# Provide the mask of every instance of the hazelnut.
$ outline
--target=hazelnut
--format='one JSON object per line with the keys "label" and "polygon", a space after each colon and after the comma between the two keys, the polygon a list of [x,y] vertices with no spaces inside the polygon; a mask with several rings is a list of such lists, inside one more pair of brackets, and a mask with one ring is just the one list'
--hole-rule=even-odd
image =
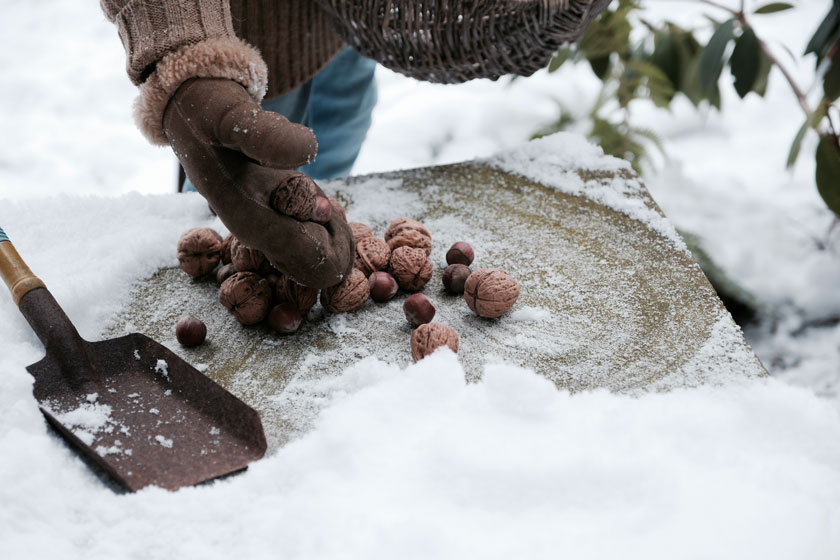
{"label": "hazelnut", "polygon": [[274,288],[275,296],[278,304],[295,309],[302,312],[306,312],[314,306],[318,297],[318,290],[301,285],[286,275],[281,274],[277,278]]}
{"label": "hazelnut", "polygon": [[420,291],[432,276],[432,265],[423,249],[404,246],[398,248],[392,252],[390,262],[390,272],[397,282],[400,288],[410,291]]}
{"label": "hazelnut", "polygon": [[282,214],[304,221],[312,219],[316,206],[317,193],[314,181],[303,173],[295,173],[283,179],[274,189],[269,196],[269,205]]}
{"label": "hazelnut", "polygon": [[315,200],[315,207],[313,211],[311,220],[322,224],[327,222],[331,219],[332,211],[332,206],[328,199],[322,196],[317,196]]}
{"label": "hazelnut", "polygon": [[422,223],[416,220],[405,217],[394,220],[386,229],[384,237],[386,242],[391,240],[395,236],[407,231],[412,230],[416,231],[427,237],[431,240],[431,235]]}
{"label": "hazelnut", "polygon": [[178,322],[175,329],[177,342],[186,347],[192,347],[200,345],[205,341],[207,330],[205,324],[200,320],[193,316],[184,316]]}
{"label": "hazelnut", "polygon": [[435,314],[436,310],[431,301],[424,294],[416,293],[406,299],[403,306],[404,312],[407,320],[415,327],[423,324],[431,322]]}
{"label": "hazelnut", "polygon": [[235,236],[229,233],[224,239],[222,243],[221,254],[221,260],[222,264],[231,264],[231,244]]}
{"label": "hazelnut", "polygon": [[331,312],[336,313],[354,312],[360,309],[364,305],[368,298],[370,289],[367,277],[360,271],[354,268],[346,278],[340,283],[334,286],[322,290],[320,300],[325,309]]}
{"label": "hazelnut", "polygon": [[245,271],[255,272],[261,269],[266,263],[266,259],[263,253],[256,249],[251,249],[245,246],[238,238],[234,238],[231,244],[231,259],[232,263],[238,272],[247,272]]}
{"label": "hazelnut", "polygon": [[446,261],[449,265],[456,264],[462,264],[468,266],[474,261],[474,252],[471,246],[465,242],[460,241],[453,244],[446,254]]}
{"label": "hazelnut", "polygon": [[373,237],[373,234],[371,228],[365,224],[358,222],[351,222],[348,224],[353,235],[355,241],[358,245],[359,240],[365,237]]}
{"label": "hazelnut", "polygon": [[510,309],[516,301],[519,295],[519,288],[517,282],[506,271],[499,269],[479,269],[472,273],[466,280],[464,290],[464,298],[470,308],[478,315],[488,318],[497,318]]}
{"label": "hazelnut", "polygon": [[383,240],[373,237],[364,237],[356,242],[356,257],[354,266],[363,272],[367,278],[374,271],[387,270],[391,252],[387,244]]}
{"label": "hazelnut", "polygon": [[263,320],[268,312],[271,300],[271,291],[268,282],[257,274],[250,272],[238,272],[225,280],[218,293],[219,302],[230,311],[241,324],[248,325],[255,324]]}
{"label": "hazelnut", "polygon": [[216,275],[216,281],[218,285],[221,285],[225,280],[231,276],[236,273],[235,267],[230,263],[225,264],[218,269]]}
{"label": "hazelnut", "polygon": [[370,296],[374,301],[380,303],[388,301],[394,297],[398,289],[398,285],[395,279],[389,273],[382,271],[376,271],[369,276]]}
{"label": "hazelnut", "polygon": [[444,271],[442,279],[443,284],[447,292],[454,294],[460,294],[464,292],[465,282],[472,272],[469,267],[463,264],[450,264]]}
{"label": "hazelnut", "polygon": [[346,213],[344,208],[340,202],[336,198],[330,197],[328,199],[332,207],[332,211],[336,212],[341,219],[346,223],[347,222]]}
{"label": "hazelnut", "polygon": [[454,330],[438,323],[428,323],[421,325],[414,330],[411,337],[411,354],[415,362],[420,360],[431,353],[436,349],[442,346],[447,346],[457,353],[459,344],[458,335]]}
{"label": "hazelnut", "polygon": [[207,274],[215,268],[221,259],[222,238],[218,233],[209,228],[191,228],[182,234],[177,245],[177,256],[180,268],[195,279]]}
{"label": "hazelnut", "polygon": [[268,283],[273,294],[276,294],[276,287],[282,276],[279,272],[273,271],[261,274]]}
{"label": "hazelnut", "polygon": [[297,309],[281,305],[277,305],[268,313],[268,326],[274,331],[280,334],[290,334],[296,332],[302,323],[302,313]]}

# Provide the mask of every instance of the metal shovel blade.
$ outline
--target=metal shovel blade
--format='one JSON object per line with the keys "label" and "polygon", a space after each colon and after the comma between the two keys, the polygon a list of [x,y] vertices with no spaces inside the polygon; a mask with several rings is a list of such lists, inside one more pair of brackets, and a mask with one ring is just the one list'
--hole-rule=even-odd
{"label": "metal shovel blade", "polygon": [[26,369],[35,377],[34,393],[47,420],[90,459],[132,492],[151,485],[172,490],[204,481],[243,469],[251,462],[262,457],[267,447],[260,418],[254,410],[195,369],[168,349],[141,334],[132,334],[117,339],[85,344],[98,379],[72,387],[60,373],[60,365],[49,355]]}
{"label": "metal shovel blade", "polygon": [[163,346],[140,333],[98,342],[85,342],[42,282],[30,272],[0,229],[0,274],[6,282],[21,312],[45,346],[46,357],[26,369],[35,377],[33,392],[47,420],[87,457],[131,491],[153,485],[172,490],[240,470],[265,454],[266,441],[260,417],[257,412]]}

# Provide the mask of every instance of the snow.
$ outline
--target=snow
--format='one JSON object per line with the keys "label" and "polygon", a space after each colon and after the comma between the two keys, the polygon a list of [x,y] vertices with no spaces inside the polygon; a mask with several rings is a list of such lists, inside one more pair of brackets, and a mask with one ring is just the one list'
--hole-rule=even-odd
{"label": "snow", "polygon": [[101,431],[112,432],[114,428],[111,416],[112,409],[109,405],[97,404],[91,400],[88,396],[88,403],[84,403],[75,409],[61,413],[54,411],[47,407],[48,412],[63,425],[71,429],[74,435],[87,445],[91,445],[96,440],[96,434]]}
{"label": "snow", "polygon": [[166,361],[162,359],[157,359],[155,367],[155,372],[159,374],[163,377],[168,381],[171,381],[168,373],[168,365]]}
{"label": "snow", "polygon": [[[320,417],[316,430],[250,467],[248,472],[220,482],[172,493],[150,488],[135,495],[118,495],[105,486],[67,449],[41,434],[7,467],[18,483],[2,488],[4,514],[20,522],[3,526],[5,550],[14,558],[187,557],[223,558],[228,556],[311,558],[556,558],[566,555],[578,558],[831,558],[840,544],[837,528],[840,499],[840,419],[835,409],[808,391],[773,380],[726,387],[683,390],[636,399],[599,391],[572,396],[525,370],[501,366],[487,368],[483,384],[465,384],[456,356],[445,350],[405,370],[371,359],[352,366],[330,389],[331,404]],[[35,477],[26,475],[39,450],[57,461]],[[32,480],[44,477],[44,471],[66,483],[58,492],[53,484],[36,491]]]}
{"label": "snow", "polygon": [[[840,536],[840,327],[803,328],[806,322],[840,312],[838,231],[826,235],[831,219],[813,190],[810,138],[792,175],[783,171],[786,150],[802,119],[792,97],[774,72],[767,100],[724,98],[725,115],[703,114],[678,106],[671,114],[641,106],[640,118],[664,136],[670,157],[646,183],[675,226],[700,233],[724,269],[772,307],[779,317],[774,327],[747,332],[773,377],[631,397],[602,391],[568,394],[527,370],[500,364],[486,366],[481,383],[465,384],[462,364],[446,349],[408,368],[368,357],[319,387],[325,405],[310,431],[237,476],[172,493],[153,488],[132,495],[116,493],[47,427],[32,395],[32,379],[24,367],[43,357],[42,346],[7,296],[0,299],[0,550],[9,558],[383,558],[763,558],[836,558]],[[219,227],[198,195],[170,196],[175,163],[168,151],[149,147],[131,123],[132,87],[124,75],[120,40],[93,3],[55,0],[36,4],[10,3],[0,21],[1,102],[0,135],[0,223],[35,272],[44,280],[84,337],[95,340],[124,305],[134,282],[175,261],[171,248],[187,226]],[[555,113],[554,97],[581,112],[597,87],[583,66],[508,83],[476,82],[457,87],[421,85],[382,71],[381,101],[357,173],[462,160],[509,151]],[[803,3],[798,11],[756,20],[760,30],[799,51],[829,3]],[[94,401],[82,405],[67,421],[88,434],[107,427],[107,413]],[[537,324],[547,319],[538,308],[519,308],[509,320]],[[732,324],[721,321],[704,351],[714,356]],[[677,14],[661,3],[668,17],[697,18],[688,3]],[[800,66],[794,73],[809,84],[812,68]],[[338,319],[330,324],[340,334],[353,326]],[[743,354],[725,366],[737,376]],[[408,194],[400,203],[409,214],[414,202]],[[162,433],[158,444],[176,445]]]}
{"label": "snow", "polygon": [[[498,154],[487,160],[489,165],[523,176],[567,194],[584,196],[607,207],[622,213],[645,224],[683,250],[687,250],[681,238],[669,221],[656,209],[649,206],[639,196],[644,189],[640,181],[630,169],[630,165],[625,161],[605,155],[600,147],[584,142],[578,134],[566,133],[557,133]],[[584,179],[576,173],[580,168],[595,172],[629,172],[630,176]],[[558,174],[558,169],[565,170]]]}

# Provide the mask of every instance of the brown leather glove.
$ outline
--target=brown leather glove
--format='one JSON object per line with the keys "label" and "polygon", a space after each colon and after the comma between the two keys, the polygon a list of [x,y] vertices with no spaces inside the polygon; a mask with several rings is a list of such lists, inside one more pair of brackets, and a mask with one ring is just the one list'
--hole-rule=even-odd
{"label": "brown leather glove", "polygon": [[274,266],[301,284],[314,288],[324,288],[340,282],[352,269],[355,251],[352,234],[345,221],[331,210],[324,194],[310,178],[294,169],[311,161],[318,149],[312,130],[290,122],[281,115],[263,110],[239,83],[225,79],[197,78],[183,83],[168,102],[163,121],[166,136],[190,179],[231,232],[247,246],[262,251]]}

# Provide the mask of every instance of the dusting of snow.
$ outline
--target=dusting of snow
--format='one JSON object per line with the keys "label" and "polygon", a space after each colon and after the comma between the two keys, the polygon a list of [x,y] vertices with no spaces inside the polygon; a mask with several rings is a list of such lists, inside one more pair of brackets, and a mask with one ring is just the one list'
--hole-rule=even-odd
{"label": "dusting of snow", "polygon": [[173,446],[173,440],[171,439],[166,438],[162,435],[156,435],[154,439],[162,446],[166,448],[172,448]]}
{"label": "dusting of snow", "polygon": [[142,358],[141,357],[139,352],[136,348],[133,353],[134,359],[138,361]]}
{"label": "dusting of snow", "polygon": [[45,405],[45,408],[58,422],[72,431],[75,436],[89,446],[94,442],[99,432],[111,433],[115,427],[111,417],[112,407],[104,404],[97,404],[87,398],[87,402],[81,404],[75,409],[64,412],[58,412]]}
{"label": "dusting of snow", "polygon": [[548,310],[543,308],[531,306],[516,308],[510,315],[509,320],[513,322],[538,322],[550,319],[552,313]]}
{"label": "dusting of snow", "polygon": [[113,445],[107,447],[102,445],[98,445],[95,450],[100,457],[104,457],[108,455],[120,455],[118,454],[132,455],[132,449],[128,449],[124,448],[121,440],[114,440]]}

